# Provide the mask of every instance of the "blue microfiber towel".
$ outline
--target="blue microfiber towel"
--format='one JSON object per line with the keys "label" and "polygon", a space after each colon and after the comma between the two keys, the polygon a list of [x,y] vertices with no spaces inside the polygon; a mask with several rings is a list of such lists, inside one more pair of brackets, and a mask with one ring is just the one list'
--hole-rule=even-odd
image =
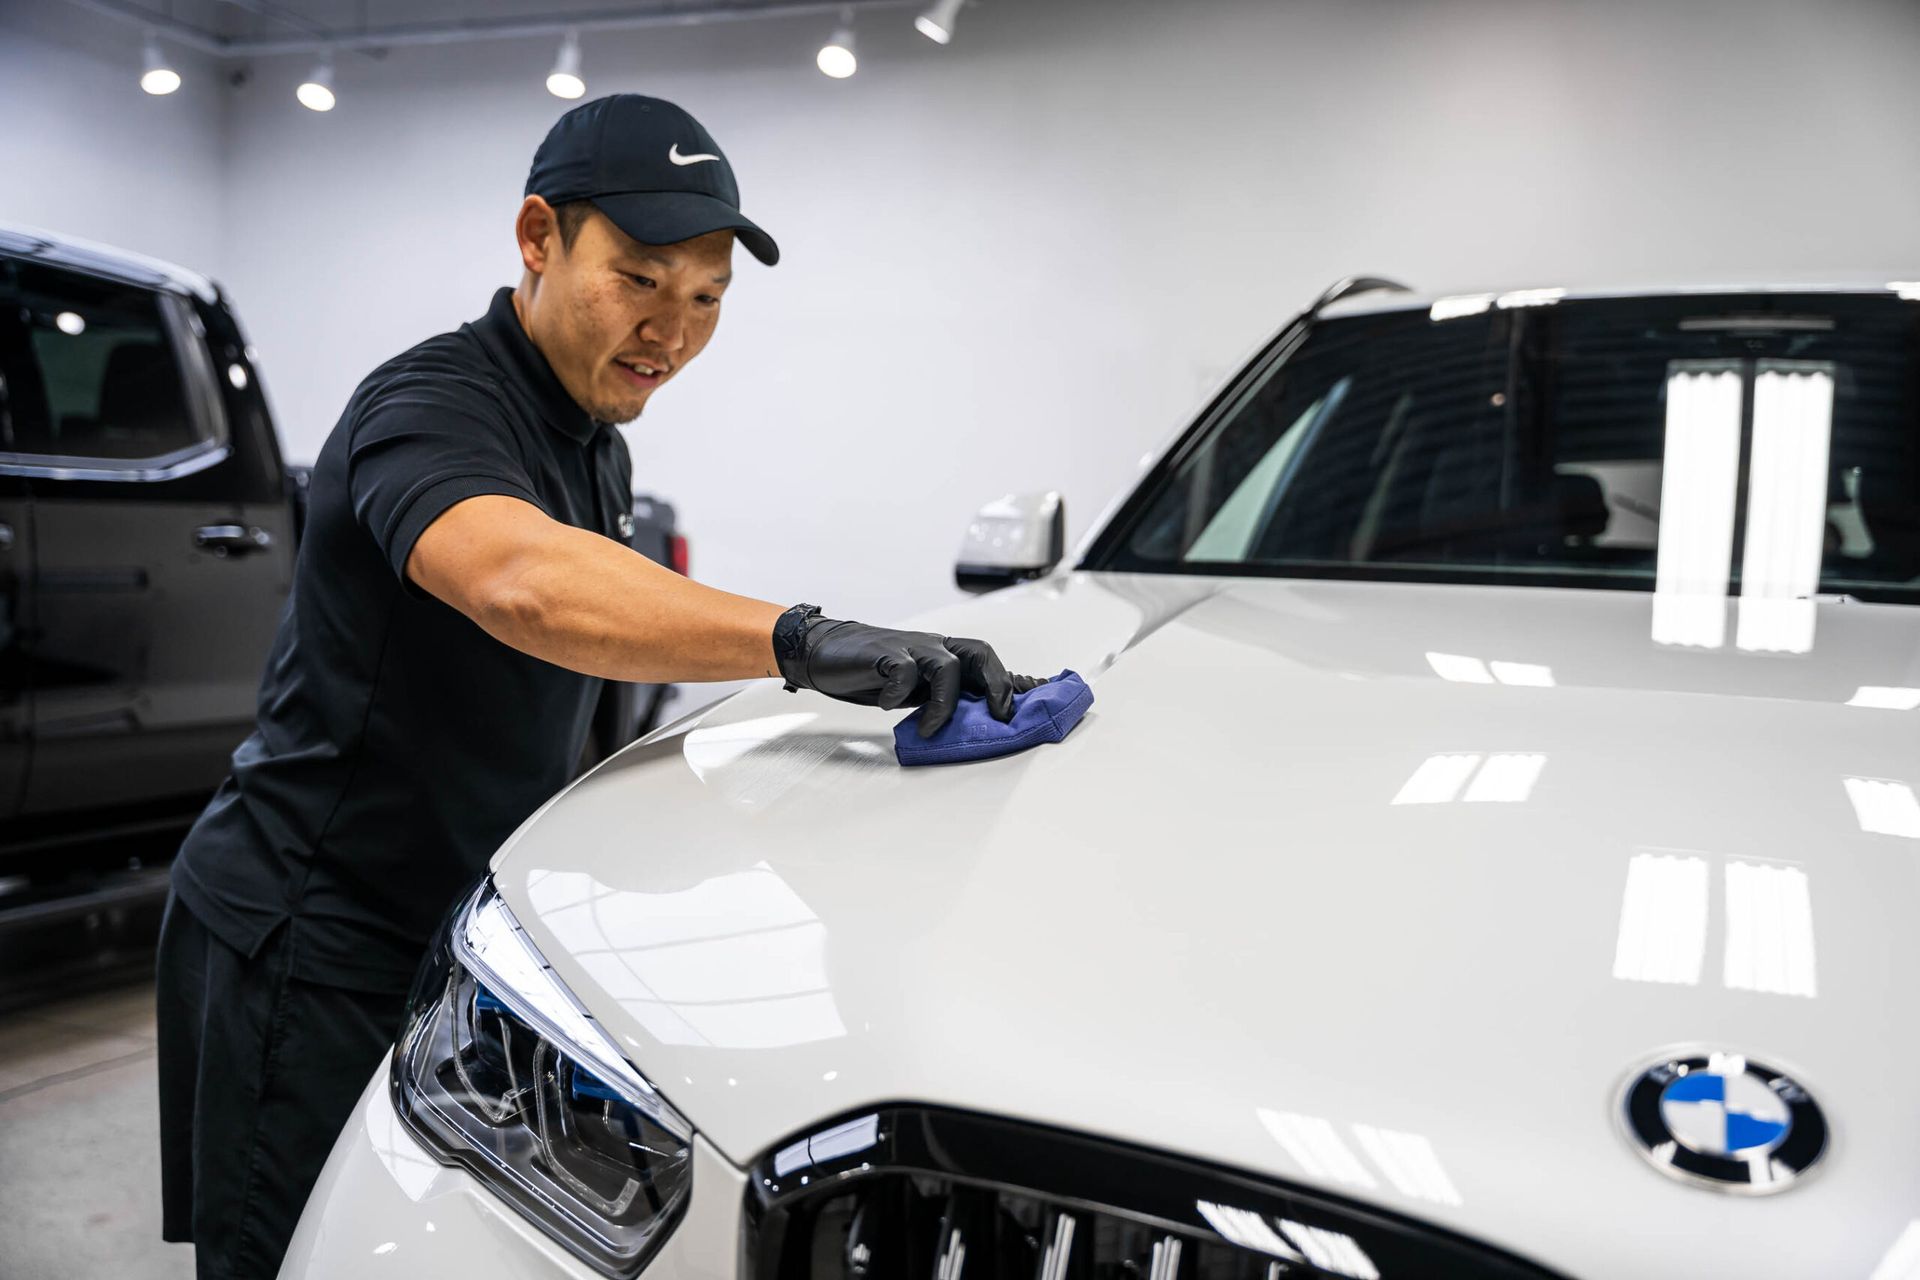
{"label": "blue microfiber towel", "polygon": [[1083,678],[1072,670],[1064,670],[1049,681],[1023,693],[1015,694],[1013,719],[1004,724],[993,718],[983,697],[963,695],[947,723],[932,736],[923,740],[918,734],[919,710],[895,725],[896,756],[902,766],[966,762],[1012,754],[1038,744],[1063,740],[1093,703],[1093,691]]}

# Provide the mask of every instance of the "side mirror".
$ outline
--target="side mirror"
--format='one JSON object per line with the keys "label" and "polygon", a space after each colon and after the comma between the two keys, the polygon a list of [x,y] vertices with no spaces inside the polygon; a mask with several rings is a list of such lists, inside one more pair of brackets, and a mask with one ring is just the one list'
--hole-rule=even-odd
{"label": "side mirror", "polygon": [[1065,555],[1065,525],[1064,502],[1058,491],[1034,494],[1008,495],[983,506],[969,525],[956,558],[955,583],[962,590],[979,594],[1047,575]]}

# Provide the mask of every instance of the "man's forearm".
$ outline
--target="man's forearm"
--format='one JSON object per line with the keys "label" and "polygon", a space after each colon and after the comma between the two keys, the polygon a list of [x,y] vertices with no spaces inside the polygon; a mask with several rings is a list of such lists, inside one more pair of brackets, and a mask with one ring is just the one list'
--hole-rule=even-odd
{"label": "man's forearm", "polygon": [[724,592],[690,580],[597,533],[555,523],[536,546],[529,546],[501,571],[499,588],[474,619],[497,640],[559,666],[620,681],[660,683],[736,680],[778,675],[770,640],[773,626],[784,606]]}

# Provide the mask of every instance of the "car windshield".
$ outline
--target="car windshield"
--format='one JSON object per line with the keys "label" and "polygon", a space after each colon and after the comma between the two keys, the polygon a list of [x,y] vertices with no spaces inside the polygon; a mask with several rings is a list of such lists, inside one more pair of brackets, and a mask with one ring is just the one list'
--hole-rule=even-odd
{"label": "car windshield", "polygon": [[1093,548],[1087,567],[1133,571],[1573,585],[1649,590],[1716,608],[1731,593],[1750,600],[1805,601],[1822,592],[1909,603],[1920,601],[1920,307],[1893,294],[1776,293],[1575,300],[1540,294],[1450,299],[1429,307],[1318,322],[1290,352],[1284,337],[1148,479]]}

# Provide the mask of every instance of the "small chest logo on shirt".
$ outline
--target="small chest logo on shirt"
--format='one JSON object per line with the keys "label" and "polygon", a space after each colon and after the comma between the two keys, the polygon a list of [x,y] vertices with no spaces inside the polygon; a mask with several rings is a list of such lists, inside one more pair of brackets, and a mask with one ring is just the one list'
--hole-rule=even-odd
{"label": "small chest logo on shirt", "polygon": [[635,529],[634,518],[630,512],[621,512],[617,518],[616,525],[620,539],[628,541],[632,539]]}

